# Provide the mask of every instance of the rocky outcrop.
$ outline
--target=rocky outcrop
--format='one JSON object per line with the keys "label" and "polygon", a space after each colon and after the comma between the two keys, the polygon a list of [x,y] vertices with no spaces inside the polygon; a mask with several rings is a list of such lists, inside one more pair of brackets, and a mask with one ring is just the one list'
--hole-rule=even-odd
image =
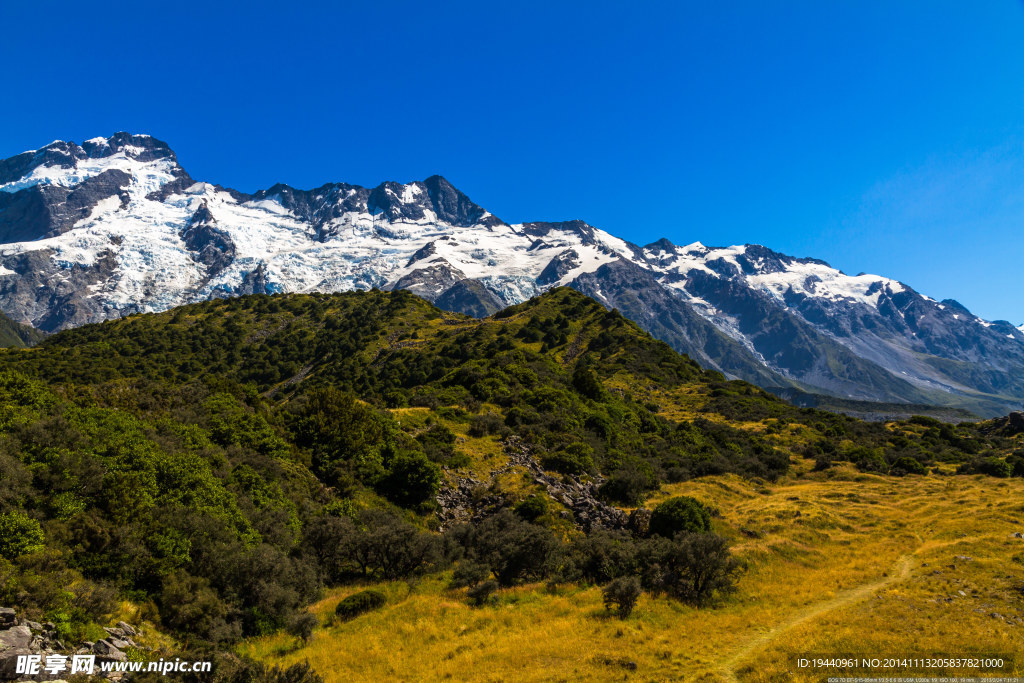
{"label": "rocky outcrop", "polygon": [[624,529],[628,522],[628,517],[623,511],[607,504],[597,498],[597,491],[604,479],[598,475],[588,480],[573,475],[555,475],[545,472],[527,444],[518,437],[513,435],[506,440],[504,446],[511,465],[523,467],[531,474],[534,482],[543,486],[550,497],[567,508],[576,527],[588,532],[598,528],[611,529]]}
{"label": "rocky outcrop", "polygon": [[1011,437],[1024,432],[1024,412],[1011,412],[1007,416],[993,420],[990,426],[985,430],[992,434],[1007,437]]}
{"label": "rocky outcrop", "polygon": [[[94,655],[96,664],[113,661],[122,662],[127,660],[126,650],[130,648],[147,650],[133,640],[140,634],[138,629],[123,621],[118,622],[116,626],[104,629],[109,636],[96,642],[84,642],[73,648],[58,639],[56,626],[52,623],[41,623],[19,618],[13,608],[0,607],[0,680],[41,681],[61,681],[69,676],[71,658],[76,655]],[[41,656],[44,664],[47,656],[61,655],[67,658],[67,669],[50,673],[43,670],[33,675],[21,674],[17,672],[18,657],[31,655]],[[109,680],[127,680],[127,675],[121,672],[108,672],[102,675]]]}
{"label": "rocky outcrop", "polygon": [[599,500],[596,496],[598,488],[603,480],[600,476],[588,481],[576,476],[549,474],[543,469],[527,444],[514,435],[507,438],[503,444],[508,460],[505,465],[491,471],[487,483],[473,477],[458,479],[449,471],[449,477],[458,482],[442,489],[437,498],[440,508],[438,515],[443,530],[453,524],[481,519],[511,504],[511,500],[504,496],[491,492],[491,484],[501,475],[516,469],[525,470],[534,483],[543,487],[551,498],[566,508],[562,514],[578,528],[587,532],[600,528],[609,529],[622,529],[628,526],[628,517],[624,512]]}

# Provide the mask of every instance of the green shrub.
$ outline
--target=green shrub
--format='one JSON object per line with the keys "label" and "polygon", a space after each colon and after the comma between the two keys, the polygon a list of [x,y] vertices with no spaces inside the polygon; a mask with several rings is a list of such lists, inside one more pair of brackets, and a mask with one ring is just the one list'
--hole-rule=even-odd
{"label": "green shrub", "polygon": [[314,629],[319,623],[316,616],[308,612],[296,615],[288,624],[288,633],[294,636],[305,642],[309,641],[313,634]]}
{"label": "green shrub", "polygon": [[1011,476],[1013,469],[1013,465],[995,456],[980,459],[977,463],[977,471],[984,474],[995,477],[1004,478]]}
{"label": "green shrub", "polygon": [[909,456],[905,456],[897,459],[890,468],[889,473],[894,475],[901,476],[908,474],[923,475],[927,474],[928,469],[917,460]]}
{"label": "green shrub", "polygon": [[467,561],[463,561],[454,569],[450,585],[453,588],[473,587],[480,583],[489,579],[491,575],[491,569],[486,565]]}
{"label": "green shrub", "polygon": [[349,596],[339,602],[335,609],[336,616],[342,621],[348,621],[360,615],[383,607],[387,601],[386,596],[378,590],[365,590]]}
{"label": "green shrub", "polygon": [[572,380],[573,387],[584,397],[594,400],[600,400],[604,394],[603,388],[595,373],[591,368],[587,367],[582,364],[578,364],[574,372]]}
{"label": "green shrub", "polygon": [[1015,477],[1024,477],[1024,455],[1019,451],[1006,457],[1006,461],[1012,468],[1011,475]]}
{"label": "green shrub", "polygon": [[619,578],[606,585],[602,591],[605,608],[610,610],[614,607],[617,615],[622,619],[626,619],[632,612],[641,594],[642,590],[640,580],[633,576]]}
{"label": "green shrub", "polygon": [[422,503],[436,495],[439,489],[441,474],[439,466],[420,453],[401,453],[393,458],[387,474],[379,484],[380,492],[391,500],[402,505],[414,505]]}
{"label": "green shrub", "polygon": [[681,532],[707,532],[711,530],[710,511],[699,501],[686,495],[666,500],[655,507],[651,515],[649,530],[650,534],[671,538]]}
{"label": "green shrub", "polygon": [[589,534],[576,538],[568,548],[559,564],[558,574],[562,581],[586,582],[599,585],[607,583],[620,577],[635,574],[637,570],[637,549],[632,537],[624,531],[596,530]]}
{"label": "green shrub", "polygon": [[24,512],[14,511],[0,516],[0,556],[7,558],[14,558],[29,553],[41,550],[44,546],[44,535],[39,522],[27,516]]}
{"label": "green shrub", "polygon": [[497,434],[506,436],[511,432],[505,424],[505,420],[498,414],[492,413],[485,413],[487,414],[475,415],[470,420],[469,435],[473,437],[481,437],[493,434]]}
{"label": "green shrub", "polygon": [[584,443],[573,443],[543,457],[542,464],[547,469],[566,474],[580,475],[594,470],[593,448]]}
{"label": "green shrub", "polygon": [[531,495],[517,504],[514,509],[515,513],[528,522],[534,522],[547,513],[547,502],[543,497],[536,495]]}
{"label": "green shrub", "polygon": [[599,488],[599,495],[606,500],[630,506],[637,506],[642,503],[646,493],[658,487],[657,479],[650,471],[649,466],[644,470],[634,465],[628,465],[615,471]]}
{"label": "green shrub", "polygon": [[205,578],[192,576],[181,570],[164,576],[160,596],[159,618],[164,626],[183,632],[187,632],[213,643],[228,642],[236,639],[241,635],[239,625],[228,621],[230,608],[217,594]]}
{"label": "green shrub", "polygon": [[[457,454],[454,448],[457,436],[448,428],[440,424],[436,424],[415,438],[422,445],[424,452],[429,459],[440,464],[457,467],[469,465],[469,459],[464,455]],[[439,413],[443,411],[448,409],[439,409]]]}
{"label": "green shrub", "polygon": [[883,474],[889,472],[889,466],[882,454],[882,448],[870,448],[863,446],[857,446],[848,451],[845,457],[855,464],[858,470],[862,472],[880,473]]}
{"label": "green shrub", "polygon": [[419,575],[440,568],[442,558],[441,540],[437,535],[421,530],[388,510],[369,509],[360,511],[354,518],[324,515],[310,523],[305,530],[303,547],[319,560],[328,581],[339,582],[357,576],[394,580]]}
{"label": "green shrub", "polygon": [[1014,466],[1011,462],[993,456],[976,459],[962,464],[957,469],[957,474],[983,474],[994,477],[1003,478],[1009,477],[1013,474]]}

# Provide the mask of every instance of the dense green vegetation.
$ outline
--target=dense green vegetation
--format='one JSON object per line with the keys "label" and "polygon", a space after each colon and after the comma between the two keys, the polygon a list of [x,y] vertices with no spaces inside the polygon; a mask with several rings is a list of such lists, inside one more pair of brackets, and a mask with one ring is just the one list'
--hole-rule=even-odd
{"label": "dense green vegetation", "polygon": [[[926,417],[885,425],[792,406],[754,387],[702,369],[621,317],[571,290],[556,290],[482,321],[443,313],[406,292],[295,296],[255,296],[209,302],[62,332],[31,348],[0,352],[0,601],[56,623],[65,638],[83,637],[90,621],[110,613],[116,597],[130,598],[167,630],[215,644],[289,627],[303,633],[295,613],[329,585],[363,580],[409,578],[454,567],[453,582],[483,605],[497,587],[538,580],[608,584],[608,604],[627,616],[638,587],[702,605],[729,590],[739,571],[700,503],[670,501],[654,512],[651,538],[598,533],[583,537],[558,520],[544,491],[505,492],[506,510],[438,535],[436,494],[447,478],[472,464],[456,431],[484,441],[516,435],[549,471],[574,481],[601,477],[600,495],[612,503],[635,506],[662,483],[727,472],[769,480],[785,472],[793,455],[813,458],[820,470],[847,459],[866,471],[918,476],[947,463],[994,476],[1024,475],[1020,437],[972,424],[949,425]],[[403,420],[398,409],[425,408],[427,421]],[[669,403],[689,406],[690,418],[669,411]]]}

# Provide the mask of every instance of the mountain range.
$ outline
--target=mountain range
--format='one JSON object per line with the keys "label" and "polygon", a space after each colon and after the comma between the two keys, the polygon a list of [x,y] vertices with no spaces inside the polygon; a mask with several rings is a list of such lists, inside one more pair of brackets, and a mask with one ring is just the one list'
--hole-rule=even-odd
{"label": "mountain range", "polygon": [[0,309],[14,321],[48,332],[209,299],[256,293],[407,289],[445,309],[482,317],[556,287],[569,286],[616,310],[704,366],[754,383],[803,405],[842,405],[853,412],[880,413],[870,406],[884,401],[889,412],[912,412],[923,406],[943,406],[989,417],[1018,409],[1024,401],[1024,326],[980,319],[954,300],[937,301],[896,280],[876,275],[848,275],[818,259],[789,257],[759,245],[708,247],[699,242],[678,246],[665,239],[640,247],[581,221],[507,223],[478,205],[439,175],[411,183],[385,182],[372,189],[338,182],[305,191],[281,184],[250,194],[191,178],[168,145],[150,136],[119,133],[79,144],[61,141],[0,161]]}

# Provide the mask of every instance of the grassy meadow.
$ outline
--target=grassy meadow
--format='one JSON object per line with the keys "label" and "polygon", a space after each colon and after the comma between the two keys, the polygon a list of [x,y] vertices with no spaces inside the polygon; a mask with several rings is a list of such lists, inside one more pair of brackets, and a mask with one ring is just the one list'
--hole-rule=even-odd
{"label": "grassy meadow", "polygon": [[[442,680],[473,681],[691,680],[702,681],[819,681],[824,675],[798,672],[795,661],[801,654],[879,656],[1014,654],[1024,649],[1024,540],[1012,535],[1024,529],[1024,481],[976,476],[875,477],[841,465],[824,472],[808,472],[808,464],[794,461],[794,473],[770,485],[726,475],[666,486],[646,504],[678,494],[692,495],[716,509],[715,530],[730,538],[747,566],[736,593],[714,607],[700,609],[644,594],[631,617],[623,621],[605,611],[599,588],[532,585],[503,590],[491,606],[470,607],[462,591],[449,589],[442,574],[411,585],[403,582],[376,585],[390,597],[386,608],[342,624],[331,624],[334,605],[357,588],[333,591],[310,608],[322,623],[307,644],[283,633],[246,641],[239,651],[270,663],[287,664],[307,660],[329,681]],[[1024,661],[1003,671],[1024,674]],[[873,672],[878,676],[906,673],[906,669]],[[975,673],[938,669],[933,675]]]}

